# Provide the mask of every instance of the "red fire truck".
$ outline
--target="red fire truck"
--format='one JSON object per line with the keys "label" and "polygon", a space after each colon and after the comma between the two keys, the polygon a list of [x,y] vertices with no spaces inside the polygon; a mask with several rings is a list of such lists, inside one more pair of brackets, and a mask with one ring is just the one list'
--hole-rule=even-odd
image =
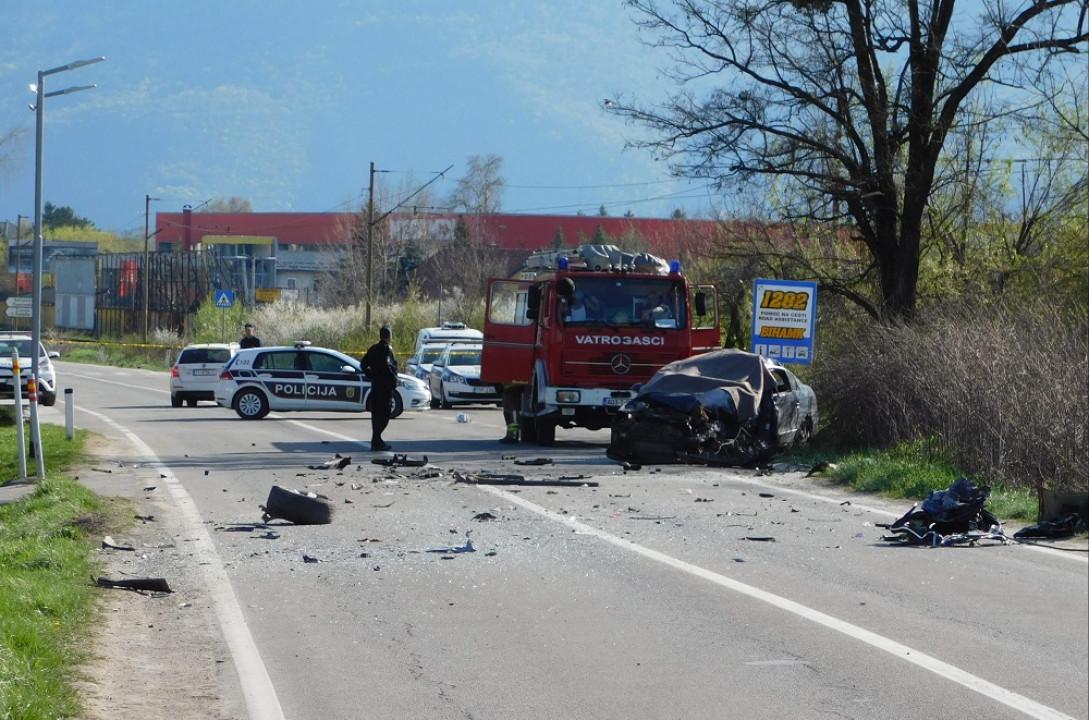
{"label": "red fire truck", "polygon": [[523,385],[519,429],[522,442],[554,443],[556,427],[609,428],[617,408],[633,395],[632,387],[649,379],[656,371],[669,362],[718,348],[720,341],[715,290],[713,285],[690,285],[676,260],[664,271],[647,271],[652,265],[604,268],[559,257],[554,268],[529,279],[491,279],[485,316],[481,382]]}

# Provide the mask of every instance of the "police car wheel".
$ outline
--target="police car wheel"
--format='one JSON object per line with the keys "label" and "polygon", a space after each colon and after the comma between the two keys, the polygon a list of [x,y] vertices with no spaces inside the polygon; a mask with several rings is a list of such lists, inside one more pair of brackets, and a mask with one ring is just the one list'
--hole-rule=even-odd
{"label": "police car wheel", "polygon": [[452,409],[452,404],[447,397],[444,385],[440,384],[439,393],[440,403],[441,409]]}
{"label": "police car wheel", "polygon": [[244,389],[235,396],[234,405],[235,412],[243,419],[252,420],[263,418],[269,411],[268,402],[264,395],[260,391],[252,389]]}
{"label": "police car wheel", "polygon": [[171,406],[174,408],[179,408],[182,406],[183,402],[182,398],[176,394],[171,394]]}
{"label": "police car wheel", "polygon": [[404,405],[403,400],[398,392],[395,391],[392,396],[390,414],[390,418],[395,418],[401,415],[404,410]]}

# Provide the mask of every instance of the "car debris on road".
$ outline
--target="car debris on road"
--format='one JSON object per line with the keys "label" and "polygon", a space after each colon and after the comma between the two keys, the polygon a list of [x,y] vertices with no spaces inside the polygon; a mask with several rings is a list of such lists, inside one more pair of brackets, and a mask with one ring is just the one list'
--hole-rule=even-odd
{"label": "car debris on road", "polygon": [[330,524],[332,517],[332,506],[323,498],[315,493],[306,493],[295,490],[287,490],[278,486],[273,486],[266,501],[265,505],[259,506],[263,512],[262,520],[267,523],[270,519],[283,519],[298,525],[307,524]]}
{"label": "car debris on road", "polygon": [[999,520],[983,506],[990,495],[990,487],[977,485],[973,480],[961,476],[946,491],[932,490],[920,507],[915,503],[910,510],[893,523],[879,526],[888,529],[891,534],[882,537],[884,541],[936,547],[963,544],[974,545],[982,541],[997,541],[1003,545],[1012,541],[1005,533]]}
{"label": "car debris on road", "polygon": [[484,473],[478,474],[470,474],[454,473],[455,482],[467,484],[484,485],[512,485],[534,487],[532,486],[567,487],[598,487],[599,483],[595,481],[583,480],[569,480],[545,478],[541,479],[528,479],[521,475],[505,474],[501,475]]}

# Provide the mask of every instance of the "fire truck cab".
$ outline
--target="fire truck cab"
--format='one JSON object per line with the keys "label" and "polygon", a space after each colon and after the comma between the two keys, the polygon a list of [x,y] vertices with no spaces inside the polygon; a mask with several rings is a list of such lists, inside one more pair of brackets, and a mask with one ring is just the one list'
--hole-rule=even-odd
{"label": "fire truck cab", "polygon": [[676,260],[669,264],[667,273],[639,271],[626,267],[598,270],[575,267],[566,257],[559,257],[555,269],[529,279],[491,279],[485,315],[481,381],[524,386],[519,424],[521,441],[553,444],[557,427],[583,427],[594,430],[610,427],[617,409],[633,395],[633,386],[645,382],[666,363],[718,348],[720,340],[715,289],[712,285],[690,286]]}

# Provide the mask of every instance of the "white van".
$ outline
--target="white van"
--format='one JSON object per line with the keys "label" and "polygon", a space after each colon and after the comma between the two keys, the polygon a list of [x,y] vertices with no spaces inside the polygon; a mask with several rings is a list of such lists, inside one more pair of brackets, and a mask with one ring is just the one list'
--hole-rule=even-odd
{"label": "white van", "polygon": [[483,335],[481,331],[469,328],[463,322],[444,322],[441,327],[422,328],[418,334],[415,348],[415,352],[419,352],[423,345],[429,343],[475,342],[479,343],[483,341]]}

